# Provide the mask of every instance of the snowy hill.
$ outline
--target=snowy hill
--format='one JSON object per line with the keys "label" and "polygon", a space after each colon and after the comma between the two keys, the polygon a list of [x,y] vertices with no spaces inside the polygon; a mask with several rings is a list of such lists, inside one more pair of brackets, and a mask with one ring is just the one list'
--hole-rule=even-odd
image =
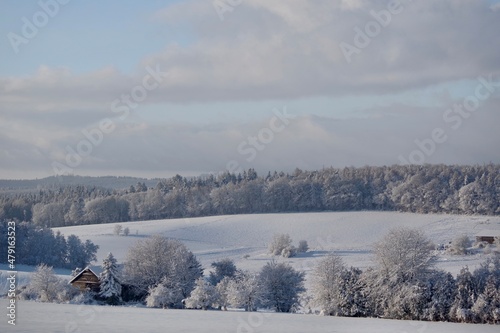
{"label": "snowy hill", "polygon": [[[333,251],[343,257],[347,264],[363,268],[372,265],[371,245],[385,235],[389,229],[398,226],[407,226],[421,229],[437,244],[445,244],[464,233],[472,238],[480,229],[489,229],[500,230],[500,217],[445,215],[428,215],[392,212],[324,212],[320,213],[270,214],[241,215],[120,223],[124,227],[129,227],[130,236],[117,236],[113,234],[115,224],[92,225],[56,228],[65,235],[75,234],[83,239],[89,239],[100,246],[98,257],[99,264],[108,252],[113,252],[119,263],[123,261],[130,246],[139,239],[157,234],[177,239],[183,242],[191,249],[207,269],[214,260],[227,257],[235,260],[238,267],[257,270],[273,257],[267,254],[267,245],[275,233],[289,233],[296,246],[301,239],[308,240],[310,252],[295,258],[281,259],[289,262],[295,267],[308,271],[314,263],[314,259]],[[469,256],[452,256],[441,254],[437,266],[456,274],[464,264],[472,268],[484,259],[481,254]]]}

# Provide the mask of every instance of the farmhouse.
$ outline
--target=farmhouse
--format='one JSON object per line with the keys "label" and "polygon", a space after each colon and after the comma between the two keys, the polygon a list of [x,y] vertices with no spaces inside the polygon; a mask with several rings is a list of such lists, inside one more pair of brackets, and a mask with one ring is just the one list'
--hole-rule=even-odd
{"label": "farmhouse", "polygon": [[486,242],[492,244],[494,243],[496,237],[500,238],[500,230],[483,230],[476,234],[476,241],[479,242]]}
{"label": "farmhouse", "polygon": [[81,291],[84,291],[88,289],[95,292],[99,292],[100,286],[99,276],[102,270],[99,266],[88,266],[81,271],[74,277],[68,283],[77,288]]}

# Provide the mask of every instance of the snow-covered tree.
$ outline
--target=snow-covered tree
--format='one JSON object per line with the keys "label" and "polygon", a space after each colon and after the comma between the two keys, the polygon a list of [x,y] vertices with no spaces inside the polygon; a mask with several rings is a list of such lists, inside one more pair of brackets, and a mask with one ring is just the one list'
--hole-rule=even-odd
{"label": "snow-covered tree", "polygon": [[467,249],[472,245],[472,241],[470,239],[467,235],[460,235],[453,240],[449,249],[450,252],[457,255],[462,255],[467,254]]}
{"label": "snow-covered tree", "polygon": [[90,263],[96,260],[96,254],[99,247],[88,240],[84,244],[78,237],[74,235],[70,235],[67,239],[67,261],[70,266],[75,267],[86,267]]}
{"label": "snow-covered tree", "polygon": [[210,283],[215,286],[225,277],[232,277],[236,274],[237,270],[233,260],[227,258],[211,263],[211,267],[215,270],[210,272],[209,279]]}
{"label": "snow-covered tree", "polygon": [[68,212],[64,215],[66,225],[81,225],[84,220],[84,208],[85,204],[83,199],[82,198],[78,198],[72,203]]}
{"label": "snow-covered tree", "polygon": [[360,279],[362,271],[356,268],[352,267],[349,269],[343,269],[338,278],[337,284],[338,284],[336,299],[337,299],[337,310],[339,316],[358,317],[366,315],[366,300],[363,289],[364,287]]}
{"label": "snow-covered tree", "polygon": [[32,275],[30,283],[28,287],[33,292],[38,296],[38,300],[45,302],[52,302],[56,300],[61,282],[59,278],[55,274],[53,268],[43,264],[38,266],[36,270]]}
{"label": "snow-covered tree", "polygon": [[262,299],[262,294],[261,287],[259,284],[259,280],[258,275],[248,272],[238,272],[234,278],[230,282],[228,288],[228,301],[231,306],[239,308],[243,307],[247,311],[256,311]]}
{"label": "snow-covered tree", "polygon": [[477,322],[481,323],[496,324],[500,324],[500,289],[496,287],[495,282],[494,276],[490,276],[487,282],[484,290],[478,297],[475,303],[472,308],[473,313]]}
{"label": "snow-covered tree", "polygon": [[293,306],[298,305],[299,294],[305,291],[304,284],[304,279],[305,273],[297,271],[287,264],[283,263],[279,263],[273,260],[265,265],[262,269],[259,276],[259,283],[262,289],[262,306],[275,310],[277,312],[290,312]]}
{"label": "snow-covered tree", "polygon": [[127,283],[134,287],[137,295],[143,297],[161,282],[168,289],[172,289],[179,288],[179,295],[175,302],[178,307],[182,306],[181,301],[189,296],[194,287],[195,282],[202,274],[201,266],[192,252],[187,249],[185,245],[176,240],[166,238],[159,235],[137,242],[129,251],[125,263],[125,275],[127,278]]}
{"label": "snow-covered tree", "polygon": [[300,253],[306,253],[309,249],[309,248],[308,244],[306,240],[302,240],[300,241],[299,242],[299,246],[297,248],[297,252]]}
{"label": "snow-covered tree", "polygon": [[326,315],[335,315],[339,314],[338,305],[340,303],[339,294],[339,277],[345,269],[345,265],[340,257],[336,255],[331,254],[318,261],[318,262],[313,271],[311,289],[312,287],[313,299],[313,304],[321,308],[321,311]]}
{"label": "snow-covered tree", "polygon": [[375,251],[376,259],[379,264],[379,269],[391,279],[403,281],[409,281],[417,279],[428,271],[433,266],[435,259],[432,254],[434,247],[431,241],[420,230],[402,227],[393,229],[380,241],[375,244]]}
{"label": "snow-covered tree", "polygon": [[428,300],[422,315],[422,319],[433,321],[445,321],[449,320],[450,310],[456,294],[456,289],[455,280],[449,272],[435,271],[429,276],[430,292],[430,297]]}
{"label": "snow-covered tree", "polygon": [[207,281],[201,276],[196,282],[196,286],[189,297],[185,300],[186,307],[199,309],[206,310],[211,307],[214,302],[216,302],[216,290],[214,286]]}
{"label": "snow-covered tree", "polygon": [[215,286],[216,290],[216,299],[214,303],[221,309],[225,311],[227,311],[227,307],[229,304],[229,287],[232,280],[233,279],[227,276],[226,276]]}
{"label": "snow-covered tree", "polygon": [[488,280],[491,276],[496,287],[500,289],[500,255],[496,255],[487,257],[485,261],[481,263],[479,268],[476,269],[473,273],[474,278],[477,288],[477,292],[480,293],[485,289]]}
{"label": "snow-covered tree", "polygon": [[125,227],[123,230],[123,234],[126,236],[128,236],[130,234],[130,230],[129,227]]}
{"label": "snow-covered tree", "polygon": [[456,279],[457,291],[456,295],[451,307],[450,312],[450,318],[452,321],[463,322],[473,322],[473,314],[471,309],[475,302],[477,297],[477,290],[473,275],[472,275],[469,270],[467,266],[461,270]]}
{"label": "snow-covered tree", "polygon": [[181,291],[179,286],[169,286],[170,282],[162,281],[156,286],[150,288],[148,294],[146,298],[146,304],[148,307],[165,308],[178,307],[179,299],[182,299]]}
{"label": "snow-covered tree", "polygon": [[120,235],[121,234],[123,229],[122,225],[118,224],[116,224],[113,229],[113,233],[116,235]]}
{"label": "snow-covered tree", "polygon": [[295,249],[292,245],[292,241],[291,237],[287,234],[274,234],[273,238],[268,247],[269,253],[276,255],[280,255],[286,257],[290,257],[294,255]]}
{"label": "snow-covered tree", "polygon": [[102,267],[103,271],[100,275],[99,279],[100,281],[100,291],[99,296],[105,299],[110,304],[117,304],[121,302],[121,297],[122,287],[120,281],[120,276],[117,265],[117,262],[112,253],[109,253],[103,261]]}

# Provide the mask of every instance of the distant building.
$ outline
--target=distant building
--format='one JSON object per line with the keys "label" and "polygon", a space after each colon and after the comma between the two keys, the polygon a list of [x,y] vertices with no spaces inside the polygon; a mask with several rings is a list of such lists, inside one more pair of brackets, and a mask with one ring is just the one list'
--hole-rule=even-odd
{"label": "distant building", "polygon": [[495,238],[500,238],[500,230],[481,230],[480,232],[476,234],[476,241],[479,242],[486,242],[490,244],[492,244],[495,242]]}
{"label": "distant building", "polygon": [[81,291],[90,290],[96,292],[100,292],[100,285],[99,276],[102,271],[101,267],[97,266],[88,266],[81,271],[74,277],[68,283],[77,288]]}

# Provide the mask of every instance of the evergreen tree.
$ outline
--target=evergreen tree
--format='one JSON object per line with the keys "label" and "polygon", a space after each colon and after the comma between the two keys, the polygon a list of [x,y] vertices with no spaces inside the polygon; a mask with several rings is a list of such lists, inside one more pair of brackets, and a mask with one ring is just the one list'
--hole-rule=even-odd
{"label": "evergreen tree", "polygon": [[477,300],[472,308],[475,318],[479,323],[498,324],[500,323],[500,289],[496,288],[494,276],[490,276],[487,281],[484,291],[479,295]]}
{"label": "evergreen tree", "polygon": [[457,277],[456,281],[457,289],[457,293],[456,295],[450,311],[450,319],[454,321],[461,322],[472,322],[473,316],[471,309],[476,299],[476,287],[473,275],[469,271],[468,267],[464,267],[461,271]]}
{"label": "evergreen tree", "polygon": [[119,304],[121,301],[121,297],[122,287],[120,281],[119,273],[116,260],[112,254],[113,253],[109,253],[103,261],[103,266],[102,264],[103,271],[100,275],[99,279],[100,281],[100,291],[99,296],[105,299],[110,304]]}
{"label": "evergreen tree", "polygon": [[423,314],[423,318],[432,321],[448,321],[451,307],[456,295],[456,289],[455,280],[451,274],[439,271],[435,271],[429,277],[429,282],[431,286],[431,296],[427,304]]}

